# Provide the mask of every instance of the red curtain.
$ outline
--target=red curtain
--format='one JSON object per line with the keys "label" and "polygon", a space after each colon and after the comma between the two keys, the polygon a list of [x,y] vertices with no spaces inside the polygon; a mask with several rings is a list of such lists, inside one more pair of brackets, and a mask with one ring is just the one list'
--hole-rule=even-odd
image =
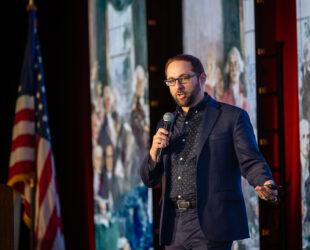
{"label": "red curtain", "polygon": [[302,245],[301,232],[301,202],[300,179],[301,172],[300,167],[299,135],[298,84],[298,70],[297,47],[297,33],[296,10],[296,0],[277,0],[276,27],[276,40],[284,42],[283,55],[284,109],[285,150],[286,183],[287,189],[286,203],[287,211],[287,249],[301,249]]}

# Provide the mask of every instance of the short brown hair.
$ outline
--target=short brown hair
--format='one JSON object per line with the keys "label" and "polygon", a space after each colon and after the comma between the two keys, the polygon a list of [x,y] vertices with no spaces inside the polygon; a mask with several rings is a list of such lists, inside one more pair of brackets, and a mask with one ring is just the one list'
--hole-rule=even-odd
{"label": "short brown hair", "polygon": [[167,69],[170,64],[171,63],[175,61],[185,61],[190,62],[192,66],[192,70],[196,73],[198,73],[200,74],[204,72],[204,70],[203,66],[201,62],[198,58],[188,54],[179,54],[167,60],[165,67],[165,74],[167,74]]}

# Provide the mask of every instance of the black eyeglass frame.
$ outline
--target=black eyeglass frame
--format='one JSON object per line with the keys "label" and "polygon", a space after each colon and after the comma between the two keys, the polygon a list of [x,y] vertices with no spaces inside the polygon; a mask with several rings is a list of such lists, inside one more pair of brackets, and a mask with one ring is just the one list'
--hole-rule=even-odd
{"label": "black eyeglass frame", "polygon": [[[174,78],[167,80],[169,79],[164,80],[164,83],[167,84],[165,85],[169,87],[170,86],[172,87],[176,85],[176,81],[179,81],[181,85],[184,80],[189,80],[191,78],[196,76],[198,77],[203,73],[194,73],[192,74],[184,75],[180,77],[176,78]],[[169,84],[169,81],[172,81],[173,79],[174,84],[170,85],[172,84]]]}

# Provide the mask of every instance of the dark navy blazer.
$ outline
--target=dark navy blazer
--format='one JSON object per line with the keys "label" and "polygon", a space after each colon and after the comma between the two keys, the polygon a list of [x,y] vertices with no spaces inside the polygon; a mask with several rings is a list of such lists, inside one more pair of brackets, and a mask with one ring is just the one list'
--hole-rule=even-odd
{"label": "dark navy blazer", "polygon": [[[234,106],[218,102],[211,97],[206,108],[200,132],[197,155],[197,207],[200,225],[202,230],[209,240],[220,241],[230,241],[237,240],[249,237],[247,219],[244,201],[241,186],[241,175],[247,179],[251,186],[263,185],[265,181],[272,179],[271,171],[264,158],[260,153],[257,144],[254,133],[248,114],[243,110]],[[144,184],[148,187],[153,187],[160,183],[165,169],[170,168],[168,150],[164,150],[163,158],[161,162],[157,164],[151,172],[149,166],[149,155],[144,160],[140,169],[140,174]],[[160,244],[165,245],[170,244],[173,230],[173,218],[175,211],[167,202],[168,196],[166,191],[164,197],[162,204],[160,227]]]}

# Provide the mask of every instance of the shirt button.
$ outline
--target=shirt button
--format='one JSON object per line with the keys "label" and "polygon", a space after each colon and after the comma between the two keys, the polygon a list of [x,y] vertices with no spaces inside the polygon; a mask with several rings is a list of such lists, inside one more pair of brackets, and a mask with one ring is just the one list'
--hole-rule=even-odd
{"label": "shirt button", "polygon": [[198,113],[197,109],[195,112],[196,113]]}
{"label": "shirt button", "polygon": [[188,121],[186,121],[185,124],[188,124]]}
{"label": "shirt button", "polygon": [[180,160],[181,161],[184,159],[181,157]]}
{"label": "shirt button", "polygon": [[183,138],[182,141],[185,142],[187,140]]}
{"label": "shirt button", "polygon": [[178,197],[179,200],[181,197],[181,195],[176,196]]}
{"label": "shirt button", "polygon": [[178,180],[182,179],[181,178],[181,176],[178,176]]}

